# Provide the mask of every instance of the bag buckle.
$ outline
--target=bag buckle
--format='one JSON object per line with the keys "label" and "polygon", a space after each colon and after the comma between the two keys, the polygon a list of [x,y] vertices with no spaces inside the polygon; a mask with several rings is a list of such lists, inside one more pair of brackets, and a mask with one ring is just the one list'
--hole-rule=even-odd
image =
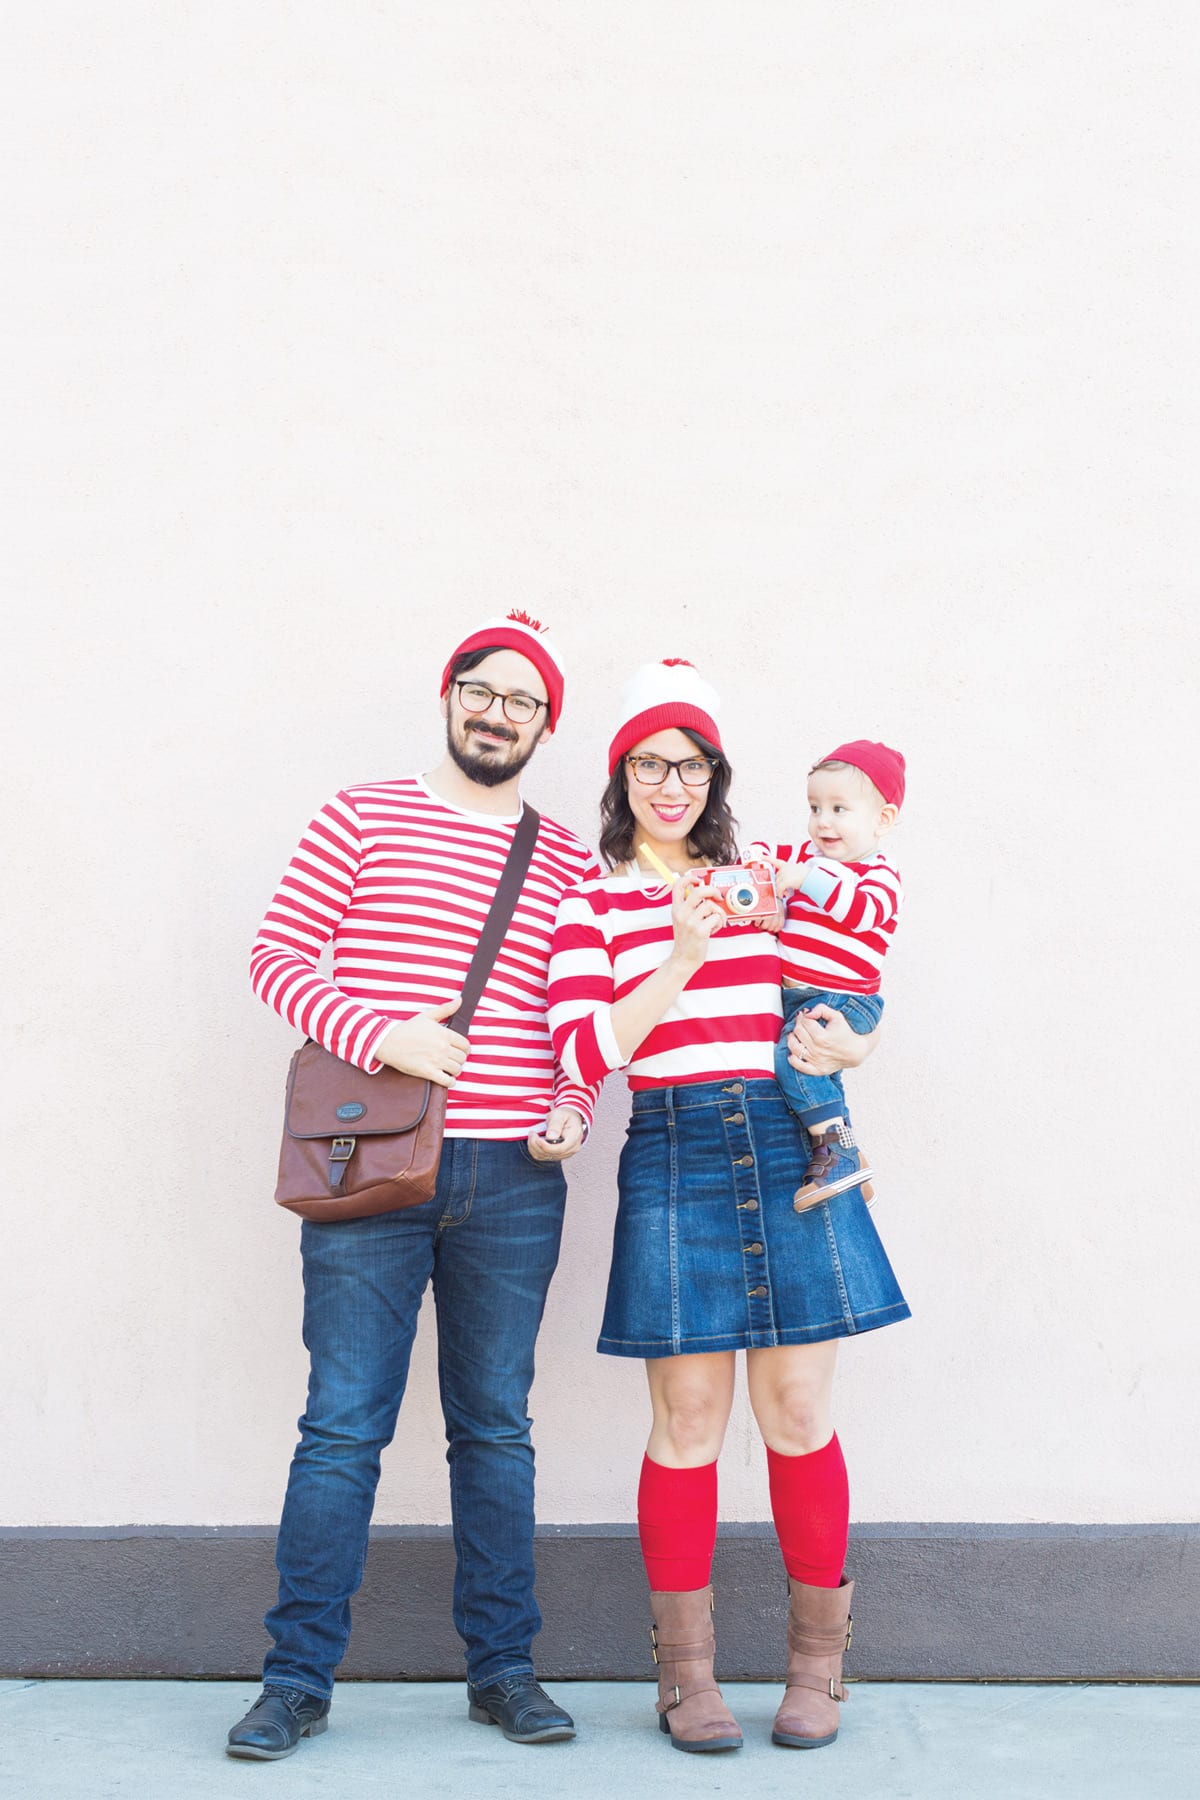
{"label": "bag buckle", "polygon": [[356,1146],[356,1139],[352,1137],[335,1137],[330,1146],[328,1179],[330,1191],[336,1193],[344,1184],[347,1166]]}

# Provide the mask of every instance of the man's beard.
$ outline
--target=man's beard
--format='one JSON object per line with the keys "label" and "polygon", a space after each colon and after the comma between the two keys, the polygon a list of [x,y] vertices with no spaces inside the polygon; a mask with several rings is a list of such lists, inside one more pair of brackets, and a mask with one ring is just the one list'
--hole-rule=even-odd
{"label": "man's beard", "polygon": [[[464,741],[461,745],[456,739],[452,720],[447,718],[447,748],[454,763],[469,779],[485,787],[495,787],[511,780],[523,770],[531,758],[540,740],[541,732],[523,753],[505,752],[500,745],[484,747],[472,741],[476,736],[476,728],[464,724]],[[515,745],[518,740],[515,731],[509,740],[509,746]]]}

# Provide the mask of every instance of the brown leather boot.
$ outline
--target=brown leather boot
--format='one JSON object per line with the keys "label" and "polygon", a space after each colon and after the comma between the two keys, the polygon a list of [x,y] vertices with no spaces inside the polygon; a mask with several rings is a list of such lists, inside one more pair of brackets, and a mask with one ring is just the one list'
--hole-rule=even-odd
{"label": "brown leather boot", "polygon": [[852,1631],[851,1608],[854,1582],[844,1580],[839,1587],[831,1589],[806,1585],[789,1577],[788,1658],[785,1696],[776,1716],[772,1734],[773,1743],[796,1748],[820,1747],[832,1743],[838,1735],[838,1705],[849,1697],[841,1681],[843,1653],[850,1645]]}
{"label": "brown leather boot", "polygon": [[714,1678],[713,1589],[708,1586],[692,1591],[650,1593],[653,1622],[650,1632],[654,1658],[659,1670],[659,1698],[656,1706],[661,1730],[670,1736],[673,1746],[681,1751],[701,1753],[737,1749],[743,1744],[741,1731],[725,1704]]}

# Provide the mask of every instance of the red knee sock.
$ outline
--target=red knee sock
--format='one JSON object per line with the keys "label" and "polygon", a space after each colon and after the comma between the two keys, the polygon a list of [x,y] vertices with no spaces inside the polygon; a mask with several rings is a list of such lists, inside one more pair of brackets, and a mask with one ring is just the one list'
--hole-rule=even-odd
{"label": "red knee sock", "polygon": [[812,1586],[834,1588],[842,1581],[848,1536],[849,1494],[846,1468],[837,1434],[821,1449],[805,1455],[786,1456],[766,1447],[772,1512],[786,1569],[791,1578]]}
{"label": "red knee sock", "polygon": [[652,1592],[687,1592],[706,1586],[710,1581],[717,1522],[717,1462],[695,1468],[673,1469],[644,1457],[638,1492],[638,1525],[642,1554]]}

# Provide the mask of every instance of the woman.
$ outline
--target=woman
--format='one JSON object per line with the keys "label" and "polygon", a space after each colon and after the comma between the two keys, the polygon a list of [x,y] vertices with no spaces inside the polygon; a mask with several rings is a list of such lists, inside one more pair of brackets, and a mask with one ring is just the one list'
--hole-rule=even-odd
{"label": "woman", "polygon": [[[612,873],[568,892],[560,905],[550,969],[550,1019],[557,1055],[571,1078],[590,1083],[624,1066],[633,1092],[633,1109],[619,1170],[619,1204],[600,1351],[646,1359],[653,1418],[638,1494],[639,1534],[651,1588],[660,1727],[680,1750],[706,1752],[740,1747],[742,1736],[713,1679],[711,1564],[717,1519],[716,1465],[732,1404],[736,1350],[745,1349],[750,1402],[767,1450],[771,1505],[790,1585],[787,1688],[772,1731],[775,1743],[814,1748],[835,1739],[853,1584],[843,1572],[848,1528],[848,1485],[830,1408],[837,1339],[903,1319],[909,1313],[858,1188],[798,1212],[794,1204],[810,1151],[773,1078],[773,1050],[781,1014],[778,950],[771,933],[733,925],[693,868],[738,860],[727,796],[730,774],[716,722],[717,696],[688,663],[674,660],[640,669],[627,690],[609,755],[610,782],[602,802],[601,851]],[[807,1071],[824,1073],[861,1061],[873,1045],[831,1013],[825,1029],[808,1025],[796,1035],[797,1053]],[[669,884],[653,871],[663,865],[680,879]]]}

